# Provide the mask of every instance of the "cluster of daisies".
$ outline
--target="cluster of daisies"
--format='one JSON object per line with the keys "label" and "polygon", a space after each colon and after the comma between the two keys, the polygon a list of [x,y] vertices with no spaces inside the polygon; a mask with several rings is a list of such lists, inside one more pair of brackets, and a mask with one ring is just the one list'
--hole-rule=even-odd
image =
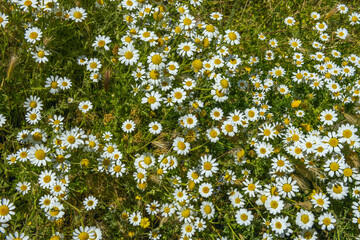
{"label": "cluster of daisies", "polygon": [[[70,78],[53,75],[44,78],[45,92],[27,97],[24,102],[26,128],[12,134],[17,141],[13,152],[6,155],[7,164],[29,169],[29,177],[17,183],[15,189],[22,196],[13,201],[10,195],[1,199],[0,206],[0,232],[8,239],[28,239],[30,234],[16,231],[7,232],[21,198],[36,195],[44,220],[58,225],[76,209],[88,212],[105,211],[120,213],[115,217],[123,224],[127,237],[158,239],[164,237],[187,240],[216,233],[220,239],[229,239],[240,231],[253,231],[250,235],[269,240],[282,238],[303,239],[324,239],[346,219],[351,218],[354,228],[360,228],[360,188],[359,157],[360,141],[355,114],[359,114],[360,81],[356,76],[360,67],[360,56],[353,53],[341,53],[337,46],[358,38],[354,31],[360,26],[360,14],[341,4],[337,5],[335,15],[329,18],[313,11],[307,21],[312,27],[309,31],[316,38],[302,42],[301,38],[277,39],[259,32],[257,42],[267,50],[262,55],[238,53],[242,43],[240,31],[222,28],[223,14],[212,12],[207,23],[190,11],[202,4],[202,0],[192,0],[187,3],[168,1],[164,4],[158,1],[134,0],[110,1],[95,1],[94,8],[76,7],[64,9],[57,0],[12,0],[13,12],[26,12],[34,14],[34,22],[25,26],[24,37],[37,64],[48,64],[52,52],[43,46],[47,29],[40,24],[42,17],[52,18],[64,27],[85,24],[91,16],[90,12],[109,8],[122,16],[125,30],[115,37],[111,32],[94,35],[90,41],[92,50],[77,57],[76,61],[95,85],[103,79],[104,66],[111,62],[116,68],[128,73],[126,81],[131,83],[132,94],[139,107],[152,117],[140,121],[129,114],[121,123],[121,134],[129,138],[142,131],[151,141],[152,147],[134,144],[135,148],[125,148],[115,132],[107,129],[99,132],[69,123],[67,112],[54,110],[59,113],[44,117],[46,98],[38,96],[64,97],[61,91],[76,91]],[[100,197],[89,194],[81,200],[82,206],[70,205],[77,191],[70,186],[78,180],[71,176],[81,169],[90,174],[106,174],[120,183],[119,188],[133,186],[129,191],[135,193],[138,204],[115,206],[99,201]],[[54,232],[50,239],[103,239],[100,227],[82,225],[69,233]],[[79,101],[78,111],[90,115],[96,111],[93,105],[94,100]],[[293,15],[284,19],[284,28],[296,30],[298,23]],[[0,27],[6,28],[12,17],[0,12]],[[8,128],[5,113],[0,113],[0,128]],[[332,17],[339,17],[344,23],[343,28],[331,22]],[[66,101],[71,104],[75,100],[68,95]],[[104,205],[107,210],[99,209],[98,205]]]}

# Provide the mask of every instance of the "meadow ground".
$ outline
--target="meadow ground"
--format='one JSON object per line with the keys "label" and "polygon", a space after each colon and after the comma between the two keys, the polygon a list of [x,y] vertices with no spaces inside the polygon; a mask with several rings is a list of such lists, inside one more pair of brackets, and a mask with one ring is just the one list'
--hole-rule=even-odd
{"label": "meadow ground", "polygon": [[184,1],[140,0],[11,0],[0,0],[0,229],[0,239],[81,239],[268,239],[360,239],[360,175],[359,171],[360,83],[360,1],[295,1],[245,1],[231,0],[217,1],[195,0]]}

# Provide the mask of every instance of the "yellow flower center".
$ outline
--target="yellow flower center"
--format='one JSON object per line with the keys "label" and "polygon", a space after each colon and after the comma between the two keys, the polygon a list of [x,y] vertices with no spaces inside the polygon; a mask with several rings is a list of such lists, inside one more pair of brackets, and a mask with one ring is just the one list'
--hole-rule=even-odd
{"label": "yellow flower center", "polygon": [[128,59],[132,59],[133,57],[133,53],[129,51],[127,51],[124,55],[125,58]]}
{"label": "yellow flower center", "polygon": [[248,190],[250,191],[254,191],[255,189],[255,184],[251,183],[248,185]]}
{"label": "yellow flower center", "polygon": [[120,173],[122,169],[120,165],[119,167],[118,165],[114,167],[114,171],[118,173],[119,171]]}
{"label": "yellow flower center", "polygon": [[85,232],[81,232],[78,236],[79,240],[85,240],[89,239],[89,234]]}
{"label": "yellow flower center", "polygon": [[186,146],[184,142],[178,142],[177,147],[181,150],[185,150],[186,148]]}
{"label": "yellow flower center", "polygon": [[278,206],[278,202],[276,201],[271,201],[270,205],[272,207],[270,208],[276,209]]}
{"label": "yellow flower center", "polygon": [[152,59],[151,60],[153,64],[158,65],[162,62],[162,57],[160,55],[156,54],[152,57]]}
{"label": "yellow flower center", "polygon": [[235,41],[237,38],[237,36],[234,32],[230,32],[229,34],[228,32],[228,36],[230,40]]}
{"label": "yellow flower center", "polygon": [[204,169],[208,171],[212,169],[212,164],[209,162],[205,162],[203,166]]}
{"label": "yellow flower center", "polygon": [[302,215],[301,217],[301,221],[305,224],[309,222],[309,220],[310,220],[308,215]]}
{"label": "yellow flower center", "polygon": [[[82,13],[80,12],[76,12],[72,15],[77,19],[81,19],[82,15]],[[86,239],[87,239],[87,238],[86,237]]]}
{"label": "yellow flower center", "polygon": [[339,140],[335,138],[331,138],[329,141],[329,145],[332,147],[336,147],[337,146],[339,141],[337,141]]}
{"label": "yellow flower center", "polygon": [[283,186],[283,191],[286,192],[290,192],[292,189],[292,185],[287,183],[286,182]]}
{"label": "yellow flower center", "polygon": [[0,216],[5,216],[9,214],[9,210],[10,211],[8,206],[4,205],[3,205],[1,206],[0,207]]}
{"label": "yellow flower center", "polygon": [[38,37],[38,33],[36,32],[31,32],[29,35],[30,38],[32,39],[36,39]]}
{"label": "yellow flower center", "polygon": [[45,56],[45,52],[43,51],[39,51],[37,54],[37,55],[39,58],[43,58]]}
{"label": "yellow flower center", "polygon": [[190,216],[190,210],[188,209],[186,209],[182,211],[182,217],[187,218]]}
{"label": "yellow flower center", "polygon": [[36,151],[34,155],[35,155],[35,159],[36,158],[39,160],[43,160],[45,157],[45,151],[44,151],[40,149]]}

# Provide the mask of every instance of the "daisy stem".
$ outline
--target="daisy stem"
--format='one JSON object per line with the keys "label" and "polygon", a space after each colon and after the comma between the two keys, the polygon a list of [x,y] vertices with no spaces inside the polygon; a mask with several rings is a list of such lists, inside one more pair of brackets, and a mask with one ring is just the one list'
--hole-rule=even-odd
{"label": "daisy stem", "polygon": [[80,217],[81,224],[84,229],[84,227],[83,220],[81,215],[81,211],[76,207],[64,199],[61,199],[61,200],[73,208],[79,213]]}
{"label": "daisy stem", "polygon": [[232,235],[236,237],[236,239],[240,239],[236,234],[233,229],[229,223],[228,221],[227,224],[232,232],[234,234]]}
{"label": "daisy stem", "polygon": [[208,143],[209,141],[210,140],[207,141],[203,144],[197,147],[190,149],[190,151],[193,151],[198,149],[202,147]]}

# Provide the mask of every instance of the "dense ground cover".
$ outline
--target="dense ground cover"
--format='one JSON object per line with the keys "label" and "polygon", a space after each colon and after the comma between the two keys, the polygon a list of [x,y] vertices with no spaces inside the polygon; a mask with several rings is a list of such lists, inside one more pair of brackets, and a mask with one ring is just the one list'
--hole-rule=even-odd
{"label": "dense ground cover", "polygon": [[360,232],[359,118],[360,69],[359,40],[360,13],[358,1],[347,1],[345,5],[335,1],[164,1],[131,0],[115,1],[21,0],[0,2],[0,58],[0,147],[2,163],[0,167],[0,239],[237,239],[356,239]]}

